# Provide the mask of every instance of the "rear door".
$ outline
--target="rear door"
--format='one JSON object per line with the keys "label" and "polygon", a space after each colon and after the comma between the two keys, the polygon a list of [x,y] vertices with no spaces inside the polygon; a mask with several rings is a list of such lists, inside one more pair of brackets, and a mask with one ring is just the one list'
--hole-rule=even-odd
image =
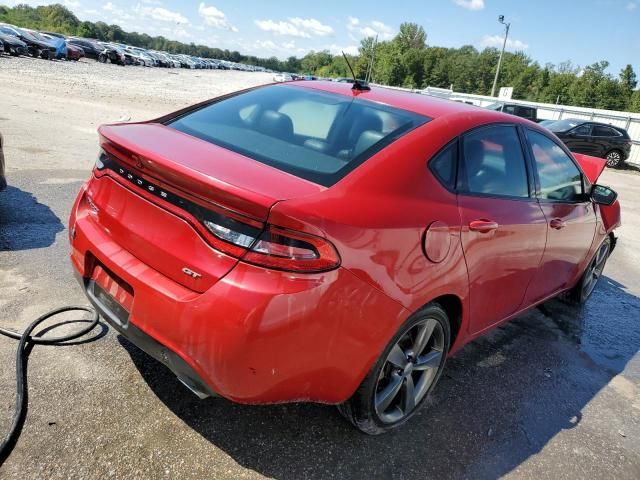
{"label": "rear door", "polygon": [[600,125],[594,125],[592,131],[592,140],[594,144],[594,152],[592,155],[602,158],[604,158],[609,151],[613,148],[615,148],[616,140],[620,140],[623,138],[620,133],[611,127]]}
{"label": "rear door", "polygon": [[535,168],[537,197],[548,224],[546,248],[540,267],[527,293],[527,303],[536,302],[570,286],[580,273],[580,267],[591,247],[596,230],[596,217],[592,203],[585,191],[586,181],[573,159],[555,140],[538,131],[527,130],[526,134]]}
{"label": "rear door", "polygon": [[523,302],[526,290],[537,269],[544,250],[546,235],[546,220],[536,199],[529,194],[533,189],[532,179],[527,167],[518,128],[512,125],[495,125],[475,130],[465,135],[461,140],[460,171],[458,177],[458,205],[462,221],[461,237],[469,275],[470,295],[471,331],[475,333],[482,331],[518,311]]}
{"label": "rear door", "polygon": [[595,144],[592,137],[592,124],[583,124],[573,129],[566,138],[563,138],[564,143],[566,144],[570,151],[590,155],[597,155],[598,149]]}

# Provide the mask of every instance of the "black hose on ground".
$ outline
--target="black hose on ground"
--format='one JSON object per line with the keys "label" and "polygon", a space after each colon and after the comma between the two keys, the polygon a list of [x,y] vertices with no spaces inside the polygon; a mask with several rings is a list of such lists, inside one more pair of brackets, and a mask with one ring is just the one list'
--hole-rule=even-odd
{"label": "black hose on ground", "polygon": [[[99,315],[93,308],[85,306],[66,306],[51,311],[41,316],[31,323],[24,332],[20,333],[0,327],[0,335],[19,341],[16,357],[16,394],[15,409],[10,429],[0,444],[0,466],[4,463],[13,449],[21,431],[27,412],[27,362],[29,354],[34,345],[52,345],[62,346],[85,335],[93,330],[99,323]],[[41,323],[60,314],[71,311],[83,311],[92,314],[92,318],[66,321],[43,330],[34,335],[31,334]],[[88,322],[87,326],[78,331],[71,334],[53,338],[41,338],[40,336],[59,325],[75,322]],[[102,336],[99,335],[89,340],[94,340]]]}

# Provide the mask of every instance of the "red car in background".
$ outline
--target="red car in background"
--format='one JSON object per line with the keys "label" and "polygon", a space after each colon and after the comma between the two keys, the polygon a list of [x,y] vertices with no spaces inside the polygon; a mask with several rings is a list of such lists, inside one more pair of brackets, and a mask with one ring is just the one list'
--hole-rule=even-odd
{"label": "red car in background", "polygon": [[67,50],[67,59],[77,61],[81,58],[85,56],[85,54],[84,50],[80,47],[76,45],[74,45],[68,42],[66,42]]}
{"label": "red car in background", "polygon": [[550,131],[517,117],[420,95],[339,82],[286,82],[223,96],[149,122],[102,126],[99,131],[101,151],[92,175],[79,193],[70,218],[71,259],[86,294],[107,321],[126,338],[172,369],[179,379],[199,396],[219,395],[240,403],[308,401],[338,404],[341,412],[358,428],[373,435],[399,426],[413,415],[441,376],[446,358],[469,341],[547,299],[567,291],[577,302],[584,302],[592,291],[616,242],[612,231],[620,224],[620,208],[613,190],[595,184],[605,161],[572,154]]}

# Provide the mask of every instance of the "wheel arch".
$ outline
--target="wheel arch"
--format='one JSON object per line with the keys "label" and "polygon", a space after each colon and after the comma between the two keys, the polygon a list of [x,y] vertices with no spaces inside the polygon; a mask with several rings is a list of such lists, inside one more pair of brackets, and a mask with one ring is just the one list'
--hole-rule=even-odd
{"label": "wheel arch", "polygon": [[463,306],[462,300],[456,295],[452,294],[445,294],[435,298],[427,303],[436,303],[444,309],[449,319],[451,336],[449,348],[453,346],[461,330]]}

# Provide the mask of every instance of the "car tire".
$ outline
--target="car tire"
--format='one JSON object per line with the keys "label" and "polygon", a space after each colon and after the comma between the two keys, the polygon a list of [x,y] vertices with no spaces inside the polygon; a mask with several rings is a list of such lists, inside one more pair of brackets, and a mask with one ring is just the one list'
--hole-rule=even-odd
{"label": "car tire", "polygon": [[605,158],[607,167],[613,168],[621,166],[623,162],[623,156],[621,150],[613,149],[606,154]]}
{"label": "car tire", "polygon": [[604,269],[611,250],[611,241],[608,236],[602,243],[587,266],[576,286],[571,291],[569,297],[572,302],[579,305],[584,305],[591,295]]}
{"label": "car tire", "polygon": [[[442,374],[450,344],[450,325],[448,315],[438,303],[431,303],[419,310],[406,321],[390,341],[370,371],[352,397],[338,406],[339,412],[359,430],[370,435],[378,435],[398,427],[410,419],[422,406]],[[417,343],[421,334],[423,347],[416,356],[411,349],[420,349]],[[401,362],[407,362],[403,370]]]}

